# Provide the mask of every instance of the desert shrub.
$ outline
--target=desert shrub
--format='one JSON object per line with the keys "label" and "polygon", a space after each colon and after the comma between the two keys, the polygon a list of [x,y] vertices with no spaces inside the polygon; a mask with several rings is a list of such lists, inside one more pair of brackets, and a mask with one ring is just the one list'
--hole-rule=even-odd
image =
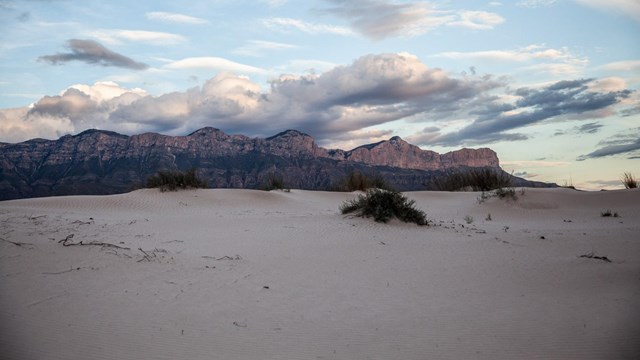
{"label": "desert shrub", "polygon": [[262,186],[262,190],[266,191],[277,190],[290,191],[290,189],[286,188],[284,182],[283,178],[279,175],[272,173],[271,172],[268,176],[266,183]]}
{"label": "desert shrub", "polygon": [[415,207],[415,201],[407,199],[406,197],[398,192],[394,191],[373,188],[367,190],[366,194],[360,195],[354,200],[347,201],[341,205],[340,210],[342,214],[353,214],[360,217],[373,217],[376,222],[381,222],[385,223],[394,217],[404,222],[412,222],[421,225],[428,225],[425,213]]}
{"label": "desert shrub", "polygon": [[334,191],[343,191],[347,192],[360,191],[366,191],[369,189],[374,188],[388,190],[393,190],[391,186],[379,175],[367,175],[357,171],[352,171],[345,178],[336,185],[331,186],[330,189]]}
{"label": "desert shrub", "polygon": [[619,217],[619,214],[617,212],[613,212],[609,209],[602,211],[601,214],[602,217]]}
{"label": "desert shrub", "polygon": [[506,199],[517,200],[517,197],[516,192],[514,188],[508,187],[510,188],[500,188],[493,191],[498,198],[502,199]]}
{"label": "desert shrub", "polygon": [[638,180],[630,173],[625,172],[623,175],[622,180],[621,180],[627,190],[628,189],[638,188]]}
{"label": "desert shrub", "polygon": [[514,188],[500,188],[492,191],[484,191],[478,196],[477,200],[480,205],[492,197],[496,197],[503,200],[508,200],[515,201],[519,199]]}
{"label": "desert shrub", "polygon": [[480,191],[489,191],[502,188],[507,188],[512,186],[511,177],[503,171],[490,168],[483,168],[479,169],[471,169],[467,171],[460,171],[438,177],[431,182],[431,189],[438,191],[459,191],[463,190]]}
{"label": "desert shrub", "polygon": [[178,189],[201,188],[207,188],[208,186],[206,182],[198,177],[196,168],[192,168],[191,170],[185,172],[179,171],[161,170],[156,175],[150,176],[147,180],[147,188],[158,188],[162,191],[177,191]]}

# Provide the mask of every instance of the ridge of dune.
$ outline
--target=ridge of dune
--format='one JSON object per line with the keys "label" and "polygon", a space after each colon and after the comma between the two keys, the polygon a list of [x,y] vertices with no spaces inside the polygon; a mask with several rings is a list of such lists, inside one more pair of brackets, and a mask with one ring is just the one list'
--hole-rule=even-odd
{"label": "ridge of dune", "polygon": [[[366,358],[377,359],[472,358],[483,359],[550,358],[577,359],[634,358],[638,353],[640,282],[640,190],[581,192],[565,189],[526,189],[515,202],[491,198],[479,204],[478,193],[406,192],[429,217],[433,226],[423,227],[393,221],[388,224],[339,215],[338,206],[357,194],[294,190],[290,192],[222,189],[168,192],[146,189],[124,194],[104,196],[71,196],[2,201],[0,207],[0,345],[8,359],[38,358],[57,359],[201,359]],[[67,243],[108,243],[116,246],[64,246],[60,241],[71,236]],[[606,208],[618,213],[618,218],[600,216]],[[611,259],[610,263],[595,258],[579,257],[590,254]]]}

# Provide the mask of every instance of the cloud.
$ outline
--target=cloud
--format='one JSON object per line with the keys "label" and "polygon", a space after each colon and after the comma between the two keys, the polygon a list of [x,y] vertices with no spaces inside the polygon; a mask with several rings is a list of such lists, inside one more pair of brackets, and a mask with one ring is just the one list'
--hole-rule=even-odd
{"label": "cloud", "polygon": [[126,68],[136,70],[143,70],[150,67],[146,64],[132,60],[132,59],[108,49],[96,41],[90,40],[70,39],[67,43],[67,48],[71,51],[67,53],[60,53],[53,55],[47,55],[39,57],[38,60],[52,64],[57,65],[72,61],[80,61],[89,64],[101,65],[106,67],[110,66]]}
{"label": "cloud", "polygon": [[144,15],[148,18],[147,19],[170,23],[187,24],[195,25],[199,25],[208,23],[208,21],[204,19],[187,15],[177,13],[161,12],[149,12]]}
{"label": "cloud", "polygon": [[478,61],[526,63],[533,64],[523,68],[527,70],[550,73],[556,75],[578,75],[588,64],[588,59],[574,54],[567,47],[555,48],[549,48],[543,45],[535,44],[512,50],[492,50],[468,52],[445,52],[434,55],[434,57],[446,58],[458,60],[467,60],[466,59]]}
{"label": "cloud", "polygon": [[535,167],[537,168],[542,167],[546,168],[563,167],[567,166],[571,164],[570,162],[562,161],[535,160],[513,160],[511,161],[501,161],[501,165],[504,165],[516,167]]}
{"label": "cloud", "polygon": [[640,21],[640,3],[636,0],[609,0],[605,1],[599,0],[573,0],[582,5],[583,5],[608,12],[611,12],[631,17],[632,18],[637,21]]}
{"label": "cloud", "polygon": [[108,44],[120,44],[124,41],[141,42],[159,46],[174,45],[186,41],[186,38],[180,35],[163,32],[146,31],[136,30],[111,29],[109,30],[97,30],[89,32],[88,35]]}
{"label": "cloud", "polygon": [[286,32],[292,29],[304,32],[310,34],[332,34],[336,35],[349,36],[354,35],[350,28],[325,24],[310,23],[300,20],[289,18],[283,18],[277,17],[275,18],[262,19],[262,24],[268,28],[279,31],[283,31]]}
{"label": "cloud", "polygon": [[485,30],[492,29],[498,25],[502,24],[506,20],[498,14],[482,11],[462,11],[457,14],[460,18],[460,19],[449,23],[448,25],[453,26],[459,26],[477,30]]}
{"label": "cloud", "polygon": [[235,62],[219,57],[192,57],[174,61],[164,66],[167,69],[210,69],[243,73],[265,73],[264,69],[259,68]]}
{"label": "cloud", "polygon": [[575,135],[595,134],[599,132],[605,126],[597,122],[592,122],[587,124],[579,125],[567,130],[559,130],[554,133],[554,136]]}
{"label": "cloud", "polygon": [[283,43],[256,40],[252,40],[245,45],[235,49],[231,52],[237,55],[251,56],[254,57],[260,57],[264,56],[266,51],[274,51],[292,49],[296,48],[297,46],[289,44]]}
{"label": "cloud", "polygon": [[532,8],[547,7],[552,5],[557,1],[555,0],[522,0],[517,3],[517,5],[521,7]]}
{"label": "cloud", "polygon": [[640,157],[640,128],[633,128],[604,140],[599,143],[600,148],[588,154],[579,156],[576,160],[583,161],[588,159],[605,157],[617,155],[627,155],[630,159]]}
{"label": "cloud", "polygon": [[[363,56],[344,66],[336,66],[320,74],[285,75],[272,80],[266,90],[246,77],[223,71],[203,84],[184,91],[151,97],[139,89],[124,89],[113,83],[99,83],[92,86],[75,85],[57,96],[44,97],[23,115],[1,111],[7,120],[2,126],[7,128],[16,124],[59,124],[61,129],[77,132],[95,127],[129,134],[154,131],[175,135],[183,135],[204,126],[213,126],[231,133],[240,133],[251,136],[266,136],[291,128],[311,134],[322,144],[347,143],[345,135],[372,138],[385,133],[376,130],[378,126],[399,120],[425,125],[424,131],[407,139],[415,143],[447,146],[523,140],[529,137],[518,132],[521,128],[549,120],[567,120],[574,116],[594,117],[593,112],[611,109],[629,96],[630,90],[602,91],[589,79],[556,82],[543,87],[510,89],[505,79],[488,76],[467,76],[455,77],[438,68],[430,68],[412,54],[374,54]],[[168,64],[169,68],[191,68],[195,67],[247,69],[245,65],[218,58],[188,58]],[[0,128],[0,141],[15,140],[15,133]],[[592,121],[577,129],[584,132],[597,131],[598,125]],[[43,134],[34,128],[33,133]],[[251,71],[262,70],[250,67]]]}
{"label": "cloud", "polygon": [[640,72],[640,60],[628,60],[626,61],[622,61],[614,62],[603,65],[598,68],[604,70],[612,71],[631,72]]}
{"label": "cloud", "polygon": [[[24,118],[12,119],[9,123],[27,123],[36,116],[65,120],[75,132],[94,127],[128,133],[137,133],[147,131],[160,131],[171,134],[184,134],[204,126],[214,126],[229,132],[256,136],[269,135],[290,128],[295,128],[313,135],[320,141],[331,142],[347,133],[358,134],[372,130],[367,128],[418,114],[439,118],[459,111],[502,84],[491,78],[453,78],[440,69],[429,68],[411,54],[379,54],[364,56],[345,66],[337,66],[323,73],[299,76],[287,75],[273,80],[268,91],[263,91],[259,85],[244,77],[223,71],[199,87],[154,97],[128,89],[114,99],[80,86],[68,89],[62,95],[42,98]],[[173,68],[187,68],[195,66],[220,66],[228,63],[217,58],[197,58],[168,64]],[[0,133],[0,139],[5,140],[8,135]]]}
{"label": "cloud", "polygon": [[382,0],[328,0],[333,6],[322,11],[324,12],[348,20],[351,26],[360,33],[373,40],[381,40],[388,37],[401,36],[414,36],[426,33],[431,29],[454,20],[453,16],[433,10],[429,4],[424,2],[406,3],[401,3]]}
{"label": "cloud", "polygon": [[263,20],[263,25],[276,30],[285,31],[293,29],[312,34],[329,33],[341,35],[351,35],[358,33],[372,40],[377,41],[392,37],[412,37],[422,35],[438,27],[446,25],[465,27],[477,30],[483,30],[492,29],[506,20],[499,15],[491,12],[462,10],[458,11],[444,10],[438,10],[430,2],[402,2],[386,0],[324,0],[331,5],[315,11],[320,14],[329,15],[348,21],[350,27],[345,27],[322,24],[314,24],[291,18],[271,18]]}
{"label": "cloud", "polygon": [[[98,82],[93,85],[74,85],[64,90],[60,95],[52,96],[45,96],[31,106],[15,109],[6,109],[0,110],[0,140],[5,141],[20,141],[35,137],[48,138],[56,138],[69,133],[80,131],[90,128],[115,129],[109,119],[110,114],[118,109],[129,105],[147,96],[146,92],[139,89],[125,89],[112,82]],[[118,131],[127,129],[115,127]]]}
{"label": "cloud", "polygon": [[607,92],[596,92],[589,88],[592,78],[572,81],[560,81],[540,89],[524,88],[517,89],[514,93],[517,98],[514,103],[489,103],[483,107],[470,111],[469,115],[475,115],[475,119],[467,126],[457,131],[447,133],[431,132],[416,135],[415,139],[426,143],[447,146],[455,146],[463,144],[483,144],[500,141],[511,141],[526,140],[527,136],[512,131],[551,119],[574,116],[609,108],[630,96],[631,91],[627,90]]}
{"label": "cloud", "polygon": [[603,126],[602,124],[595,122],[591,122],[593,123],[588,123],[580,126],[575,129],[578,133],[583,134],[594,134],[600,131]]}
{"label": "cloud", "polygon": [[271,7],[279,7],[287,3],[289,1],[287,0],[260,0],[261,2],[265,3]]}

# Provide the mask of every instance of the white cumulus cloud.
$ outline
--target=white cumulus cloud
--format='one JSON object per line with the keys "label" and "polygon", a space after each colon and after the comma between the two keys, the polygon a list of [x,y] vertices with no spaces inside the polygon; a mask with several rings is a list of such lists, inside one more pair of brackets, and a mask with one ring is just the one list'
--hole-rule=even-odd
{"label": "white cumulus cloud", "polygon": [[455,21],[449,23],[448,25],[466,27],[472,29],[481,30],[485,30],[492,29],[501,24],[506,20],[499,15],[495,13],[488,12],[482,11],[462,11],[458,13],[459,19]]}
{"label": "white cumulus cloud", "polygon": [[179,23],[196,25],[205,24],[209,22],[204,19],[187,15],[177,13],[161,12],[149,12],[145,14],[148,19],[153,20],[171,23]]}

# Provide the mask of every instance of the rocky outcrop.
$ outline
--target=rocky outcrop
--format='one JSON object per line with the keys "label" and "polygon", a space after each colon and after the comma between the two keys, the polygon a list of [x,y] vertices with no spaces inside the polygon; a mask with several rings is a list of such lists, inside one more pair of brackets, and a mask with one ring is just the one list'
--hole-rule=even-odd
{"label": "rocky outcrop", "polygon": [[470,167],[499,167],[499,161],[496,153],[492,150],[487,148],[479,149],[464,149],[447,153],[441,155],[432,151],[422,149],[403,140],[396,136],[387,141],[383,141],[375,144],[364,145],[347,152],[337,150],[331,151],[329,157],[339,160],[347,160],[377,166],[385,166],[409,169],[432,170],[444,170],[449,168],[465,166]]}
{"label": "rocky outcrop", "polygon": [[153,133],[129,136],[107,131],[89,130],[73,136],[67,135],[57,140],[35,139],[16,144],[0,143],[0,199],[77,194],[108,194],[125,192],[144,185],[147,178],[162,169],[181,169],[198,168],[200,176],[206,179],[211,187],[260,188],[271,174],[280,174],[285,180],[287,186],[304,189],[327,189],[354,170],[381,175],[400,190],[424,190],[432,177],[449,169],[465,167],[500,167],[496,153],[489,149],[464,149],[440,155],[432,151],[423,150],[396,137],[375,144],[365,145],[349,151],[325,149],[317,146],[312,137],[292,129],[265,139],[226,134],[215,128],[203,128],[185,136],[169,136]]}

